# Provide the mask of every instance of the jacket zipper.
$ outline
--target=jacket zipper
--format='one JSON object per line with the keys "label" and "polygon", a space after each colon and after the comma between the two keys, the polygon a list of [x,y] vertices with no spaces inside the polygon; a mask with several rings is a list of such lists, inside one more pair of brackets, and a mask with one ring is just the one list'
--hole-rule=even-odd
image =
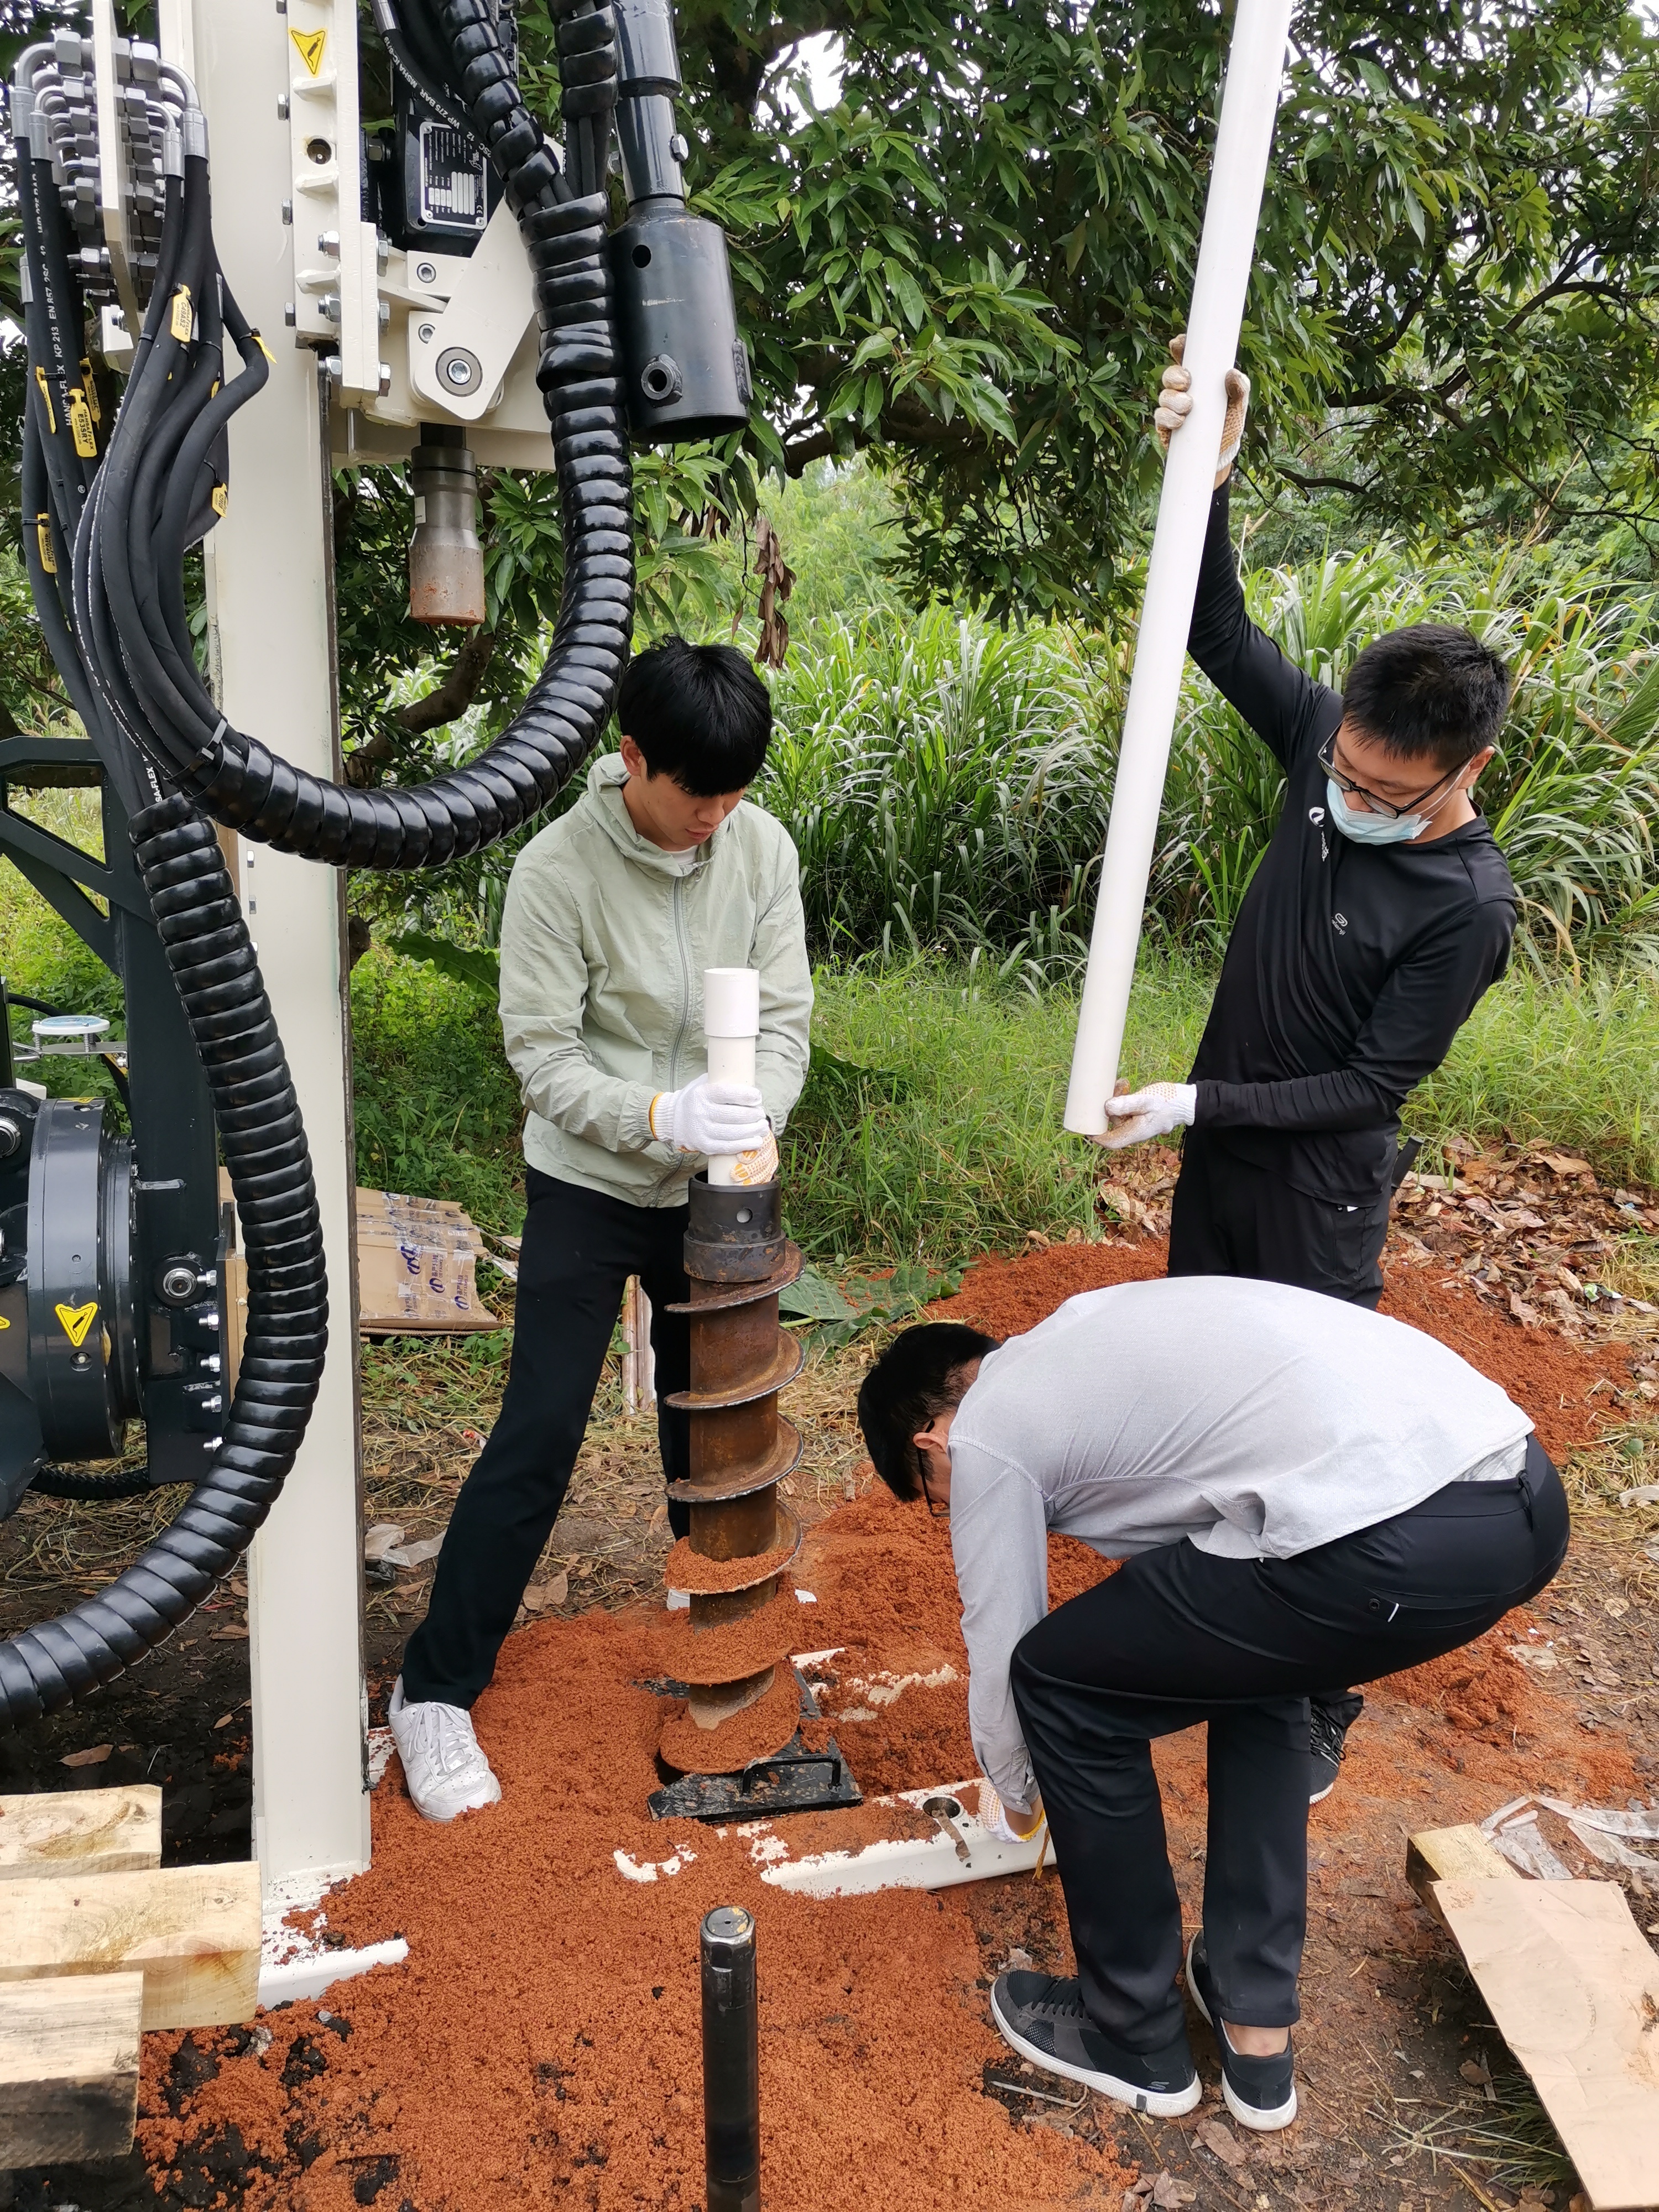
{"label": "jacket zipper", "polygon": [[[677,1089],[679,1057],[690,1024],[691,990],[689,938],[684,927],[684,876],[677,874],[671,882],[671,903],[676,945],[679,955],[682,994],[679,1018],[669,1058],[667,1088]],[[669,1168],[660,1178],[653,1196],[653,1204],[658,1203],[667,1188],[678,1177],[678,1168]]]}

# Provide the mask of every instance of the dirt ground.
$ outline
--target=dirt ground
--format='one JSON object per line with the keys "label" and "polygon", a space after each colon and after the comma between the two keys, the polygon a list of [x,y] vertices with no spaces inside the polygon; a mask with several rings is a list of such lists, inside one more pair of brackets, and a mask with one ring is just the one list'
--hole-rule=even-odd
{"label": "dirt ground", "polygon": [[[695,1927],[712,1903],[750,1903],[762,1928],[763,2154],[768,2212],[860,2206],[877,2191],[898,2212],[927,2212],[992,2191],[1001,2206],[1351,2206],[1357,2212],[1431,2212],[1443,2203],[1567,2207],[1577,2185],[1446,1939],[1403,1883],[1407,1832],[1482,1817],[1526,1790],[1623,1807],[1659,1792],[1659,1501],[1617,1502],[1659,1478],[1650,1201],[1521,1154],[1468,1154],[1452,1187],[1410,1186],[1397,1209],[1386,1309],[1439,1334],[1517,1396],[1568,1473],[1577,1533],[1562,1577],[1474,1650],[1374,1689],[1334,1796],[1316,1810],[1299,2062],[1304,2117],[1279,2138],[1244,2138],[1212,2095],[1184,2122],[1147,2123],[1024,2069],[988,2028],[985,1991],[1009,1962],[1070,1970],[1058,1883],[1019,1877],[945,1893],[811,1903],[764,1887],[741,1838],[643,1820],[659,1704],[647,1693],[667,1542],[649,1416],[625,1417],[611,1376],[571,1495],[477,1721],[507,1792],[501,1808],[438,1832],[417,1821],[393,1764],[374,1801],[374,1868],[329,1903],[331,1927],[350,1942],[405,1933],[410,1961],[234,2030],[146,2038],[140,2146],[119,2166],[15,2176],[15,2204],[95,2212],[210,2205],[465,2212],[519,2205],[702,2206]],[[838,1645],[824,1704],[865,1793],[969,1778],[964,1665],[945,1533],[872,1493],[849,1410],[866,1346],[812,1359],[787,1408],[808,1437],[791,1501],[812,1527],[800,1566],[803,1650]],[[246,1595],[234,1587],[160,1654],[90,1704],[0,1742],[0,1791],[159,1780],[168,1862],[235,1857],[249,1848]],[[369,1518],[436,1534],[491,1418],[500,1371],[437,1350],[392,1346],[371,1380],[365,1436]],[[945,1310],[1010,1330],[1092,1283],[1161,1272],[1170,1159],[1152,1154],[1103,1194],[1100,1238],[983,1264]],[[0,1632],[41,1617],[105,1581],[163,1505],[89,1510],[38,1501],[0,1530]],[[1177,1737],[1159,1753],[1172,1857],[1194,1921],[1201,1892],[1205,1813],[1201,1741]],[[429,1584],[429,1565],[368,1592],[367,1642],[374,1722]],[[871,1712],[854,1684],[874,1670],[955,1674]],[[611,1853],[662,1860],[678,1845],[697,1854],[672,1881],[625,1884]],[[1054,1602],[1101,1571],[1081,1547],[1055,1544]],[[1213,2047],[1194,2019],[1194,2045],[1213,2094]],[[1638,1924],[1659,1933],[1656,1900],[1636,1896]]]}

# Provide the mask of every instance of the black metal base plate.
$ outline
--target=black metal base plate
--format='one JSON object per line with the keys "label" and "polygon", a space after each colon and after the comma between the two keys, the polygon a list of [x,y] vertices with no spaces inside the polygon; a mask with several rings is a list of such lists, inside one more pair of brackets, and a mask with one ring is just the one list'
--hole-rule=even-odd
{"label": "black metal base plate", "polygon": [[[833,1737],[822,1750],[809,1750],[798,1732],[781,1752],[737,1773],[678,1776],[648,1797],[647,1806],[653,1819],[691,1818],[708,1821],[744,1820],[784,1813],[836,1809],[861,1804],[862,1796]],[[796,1670],[803,1719],[820,1718],[813,1692]],[[644,1686],[659,1691],[678,1686],[654,1683]]]}

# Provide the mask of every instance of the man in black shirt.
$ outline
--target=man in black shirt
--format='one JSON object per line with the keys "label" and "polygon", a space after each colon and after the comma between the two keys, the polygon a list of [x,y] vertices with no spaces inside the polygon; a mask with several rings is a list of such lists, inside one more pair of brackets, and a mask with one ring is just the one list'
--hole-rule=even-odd
{"label": "man in black shirt", "polygon": [[[1189,636],[1191,655],[1285,769],[1285,808],[1242,904],[1189,1082],[1155,1084],[1108,1103],[1121,1126],[1100,1141],[1109,1150],[1187,1128],[1172,1212],[1170,1273],[1230,1273],[1292,1284],[1375,1308],[1383,1288],[1380,1262],[1396,1172],[1400,1109],[1410,1091],[1438,1066],[1480,997],[1506,968],[1517,907],[1510,874],[1472,796],[1474,781],[1492,754],[1510,689],[1503,660],[1468,631],[1428,623],[1382,635],[1357,656],[1340,696],[1297,669],[1249,618],[1229,540],[1229,480],[1249,387],[1236,371],[1228,377],[1229,412]],[[1315,1796],[1329,1790],[1359,1699],[1334,1692],[1314,1715]],[[1167,441],[1192,404],[1177,341],[1155,419]]]}

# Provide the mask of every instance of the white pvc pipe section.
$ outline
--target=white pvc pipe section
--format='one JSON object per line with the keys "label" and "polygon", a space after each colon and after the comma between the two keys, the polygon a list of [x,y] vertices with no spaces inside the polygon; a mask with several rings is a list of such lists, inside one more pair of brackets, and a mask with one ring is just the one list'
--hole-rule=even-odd
{"label": "white pvc pipe section", "polygon": [[[752,969],[713,968],[704,971],[704,1025],[708,1075],[712,1080],[754,1087],[756,1079],[756,1044],[760,1027],[760,974]],[[708,1179],[711,1185],[728,1187],[733,1183],[736,1156],[718,1156],[708,1158]]]}
{"label": "white pvc pipe section", "polygon": [[1103,1132],[1120,1057],[1225,408],[1224,377],[1235,360],[1284,65],[1292,0],[1238,0],[1183,357],[1192,377],[1192,411],[1170,442],[1137,642],[1065,1114],[1066,1129],[1091,1136]]}

